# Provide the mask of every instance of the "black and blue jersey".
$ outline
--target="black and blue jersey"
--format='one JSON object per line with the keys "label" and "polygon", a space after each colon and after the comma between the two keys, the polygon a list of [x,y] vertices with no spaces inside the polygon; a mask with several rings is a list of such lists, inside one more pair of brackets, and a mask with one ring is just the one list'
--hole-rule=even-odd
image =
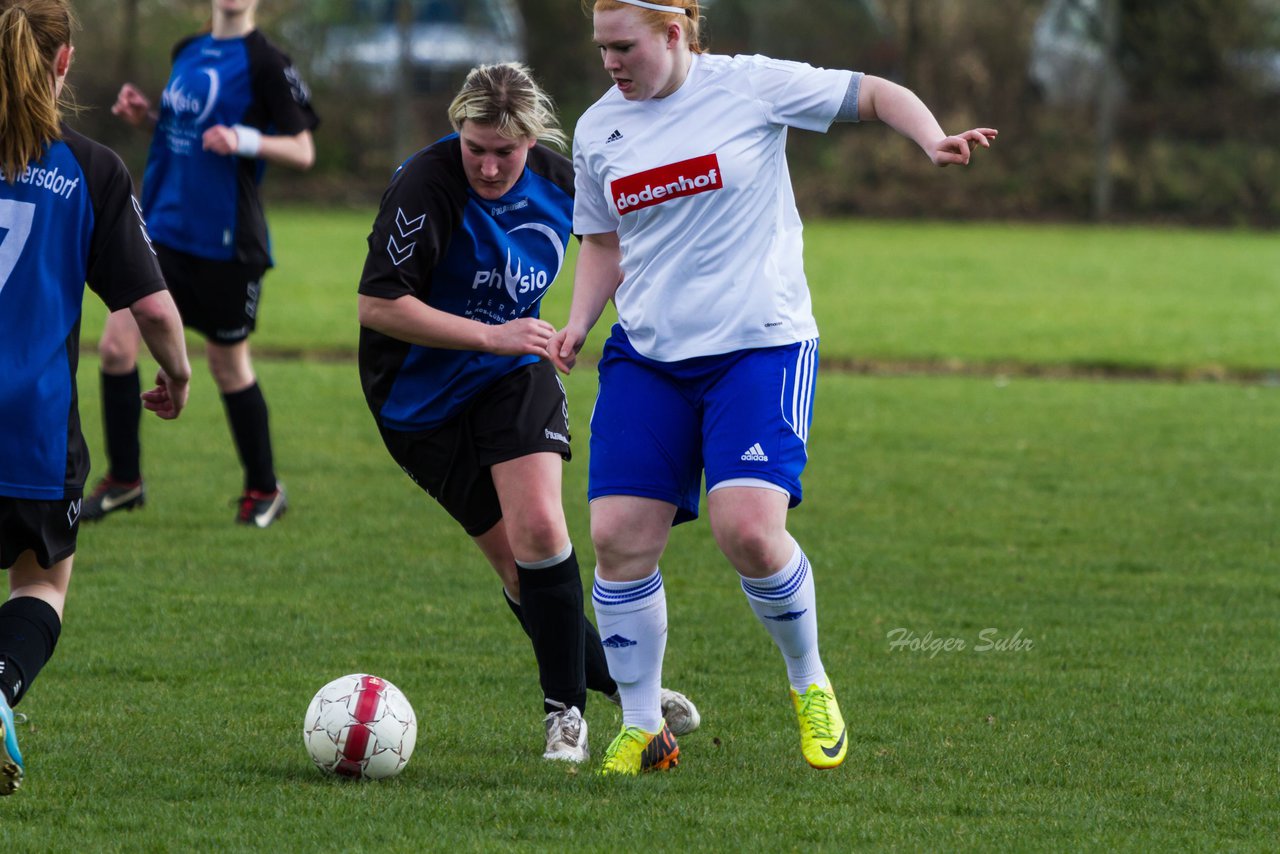
{"label": "black and blue jersey", "polygon": [[86,281],[113,312],[166,287],[141,220],[128,171],[118,157],[106,147],[64,128],[62,141],[56,141],[12,183],[0,179],[0,495],[21,499],[58,500],[80,497],[90,464],[79,424],[76,378],[81,312]]}
{"label": "black and blue jersey", "polygon": [[316,128],[319,121],[311,106],[309,92],[288,57],[256,29],[242,37],[219,39],[207,33],[182,40],[174,49],[172,73],[161,98],[159,116],[143,180],[142,206],[153,238],[167,247],[202,258],[264,266],[271,266],[269,236],[258,189],[265,163],[260,159],[222,156],[202,149],[202,135],[214,125],[247,125],[270,135],[293,135]]}
{"label": "black and blue jersey", "polygon": [[[385,195],[368,241],[369,249],[359,288],[359,294],[392,300],[409,295],[438,310],[494,325],[525,317],[538,317],[542,297],[563,267],[568,239],[572,232],[573,172],[568,159],[538,144],[529,151],[525,171],[509,192],[497,200],[484,200],[470,188],[462,166],[460,139],[455,133],[418,152],[399,169]],[[359,352],[360,373],[367,401],[382,427],[402,431],[422,431],[439,425],[456,415],[478,391],[515,369],[538,360],[534,355],[514,356],[417,346],[362,327]]]}

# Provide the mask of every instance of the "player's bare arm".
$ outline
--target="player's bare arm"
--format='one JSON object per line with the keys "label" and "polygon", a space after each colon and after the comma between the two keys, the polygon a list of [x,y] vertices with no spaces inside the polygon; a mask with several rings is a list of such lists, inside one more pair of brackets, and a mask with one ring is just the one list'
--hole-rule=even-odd
{"label": "player's bare arm", "polygon": [[880,120],[904,136],[915,141],[937,166],[943,167],[950,165],[967,165],[974,146],[987,148],[998,134],[997,130],[989,128],[970,129],[956,135],[947,135],[930,110],[914,92],[893,82],[868,74],[863,78],[859,91],[859,115],[862,120]]}
{"label": "player's bare arm", "polygon": [[583,235],[575,271],[573,295],[569,319],[564,327],[550,341],[547,352],[556,368],[567,374],[571,371],[588,334],[622,281],[620,241],[616,232]]}
{"label": "player's bare arm", "polygon": [[202,144],[204,149],[223,156],[235,156],[256,157],[272,163],[303,171],[311,168],[315,161],[315,150],[311,132],[306,130],[294,135],[266,135],[253,128],[240,125],[234,126],[216,125],[207,129],[203,135]]}
{"label": "player's bare arm", "polygon": [[359,321],[361,325],[402,341],[421,346],[487,352],[503,355],[546,355],[546,348],[554,332],[552,324],[537,318],[518,318],[503,324],[492,325],[432,308],[413,296],[407,295],[393,300],[361,294],[358,299]]}
{"label": "player's bare arm", "polygon": [[166,289],[151,294],[133,303],[129,309],[148,348],[160,365],[155,388],[142,394],[143,405],[163,419],[170,420],[178,417],[187,403],[191,368],[188,360],[182,323],[171,295]]}

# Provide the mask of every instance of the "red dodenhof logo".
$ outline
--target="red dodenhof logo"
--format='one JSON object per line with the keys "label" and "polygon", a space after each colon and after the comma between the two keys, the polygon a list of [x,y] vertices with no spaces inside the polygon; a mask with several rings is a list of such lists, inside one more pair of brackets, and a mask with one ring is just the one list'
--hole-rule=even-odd
{"label": "red dodenhof logo", "polygon": [[658,167],[615,180],[611,184],[611,192],[619,214],[628,213],[671,200],[723,188],[723,180],[716,155],[714,153]]}

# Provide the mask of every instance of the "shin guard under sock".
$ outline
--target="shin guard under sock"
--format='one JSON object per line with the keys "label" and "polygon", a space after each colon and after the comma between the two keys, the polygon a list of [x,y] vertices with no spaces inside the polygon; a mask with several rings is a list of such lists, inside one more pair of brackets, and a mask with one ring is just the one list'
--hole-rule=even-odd
{"label": "shin guard under sock", "polygon": [[585,633],[583,614],[583,591],[576,557],[570,545],[566,552],[544,561],[533,563],[516,562],[520,582],[522,622],[533,644],[543,690],[545,710],[549,713],[557,709],[551,701],[584,710],[587,690],[584,659]]}
{"label": "shin guard under sock", "polygon": [[39,672],[52,656],[61,630],[61,621],[53,607],[43,600],[28,596],[22,596],[0,604],[0,687],[12,708],[20,701]]}

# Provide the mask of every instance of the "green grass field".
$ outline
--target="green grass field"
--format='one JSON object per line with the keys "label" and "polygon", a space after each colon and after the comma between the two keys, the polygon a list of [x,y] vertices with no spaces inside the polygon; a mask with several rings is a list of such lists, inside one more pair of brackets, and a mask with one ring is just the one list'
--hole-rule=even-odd
{"label": "green grass field", "polygon": [[[900,224],[817,222],[806,226],[807,268],[823,338],[823,358],[836,361],[872,360],[934,368],[965,366],[1004,368],[1020,363],[1044,368],[1109,369],[1141,375],[1148,372],[1193,376],[1240,372],[1251,376],[1280,373],[1280,347],[1276,332],[1280,309],[1280,241],[1267,233],[1066,226]],[[355,295],[374,211],[288,211],[271,220],[279,269],[268,276],[263,317],[254,343],[283,353],[351,351],[356,337]],[[558,323],[568,315],[567,277],[547,295],[544,316]],[[104,310],[96,302],[86,306],[85,341],[96,339]]]}
{"label": "green grass field", "polygon": [[[353,360],[355,291],[369,214],[285,212],[273,219],[281,268],[268,281],[259,350],[316,357],[258,360],[293,512],[267,532],[231,526],[239,469],[203,362],[188,412],[176,423],[145,422],[143,451],[151,504],[83,531],[65,630],[56,655],[23,704],[27,786],[0,804],[0,839],[8,851],[327,850],[851,850],[1273,850],[1280,835],[1280,657],[1275,638],[1280,595],[1280,384],[1280,249],[1271,235],[1161,230],[831,223],[808,228],[811,279],[828,364],[901,366],[905,377],[827,371],[820,381],[804,503],[790,523],[815,565],[825,660],[850,725],[850,757],[837,771],[812,772],[801,759],[782,666],[701,521],[677,528],[663,566],[671,618],[665,682],[690,694],[703,710],[703,728],[681,741],[683,764],[672,773],[620,781],[541,761],[540,696],[528,646],[500,599],[500,587],[465,537],[389,460],[364,405]],[[316,773],[301,747],[301,718],[312,693],[331,677],[374,671],[402,687],[420,716],[419,747],[403,775],[379,784],[348,784]],[[592,564],[585,496],[586,426],[596,382],[589,363],[567,380],[578,456],[566,469],[566,508],[584,566]],[[1099,369],[1140,376],[1230,376],[1231,383],[1025,378],[1039,369]],[[597,758],[621,719],[613,706],[594,696],[586,713]],[[80,373],[85,432],[98,447],[96,362],[86,354]],[[569,291],[562,281],[544,316],[562,321]],[[86,310],[85,339],[96,337],[102,310]],[[989,376],[936,375],[966,365]]]}

